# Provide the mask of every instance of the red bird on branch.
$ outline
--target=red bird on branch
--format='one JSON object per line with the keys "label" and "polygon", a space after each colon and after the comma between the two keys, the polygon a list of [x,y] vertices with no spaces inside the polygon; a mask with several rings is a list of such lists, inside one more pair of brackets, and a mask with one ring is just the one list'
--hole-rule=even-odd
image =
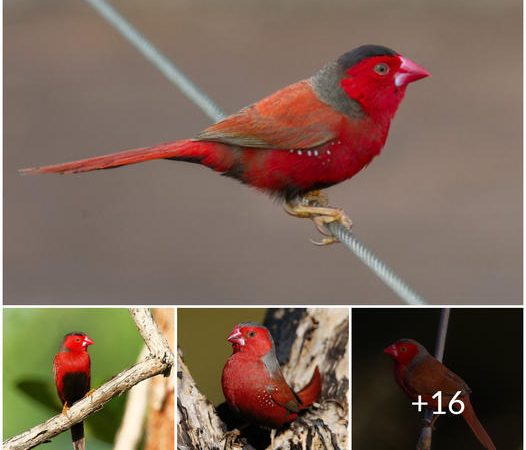
{"label": "red bird on branch", "polygon": [[413,400],[418,400],[418,396],[431,407],[435,410],[438,408],[438,398],[431,398],[438,391],[442,391],[442,402],[441,407],[442,411],[448,411],[448,406],[454,395],[460,390],[461,394],[457,398],[463,402],[465,407],[462,415],[480,442],[486,449],[495,450],[495,445],[477,417],[470,401],[470,388],[463,380],[430,354],[421,344],[411,339],[401,339],[384,349],[384,353],[388,354],[395,362],[394,371],[395,379],[405,393]]}
{"label": "red bird on branch", "polygon": [[[110,168],[157,159],[169,159],[198,163],[284,200],[286,211],[291,215],[313,219],[319,231],[327,235],[324,224],[337,221],[349,228],[352,224],[341,209],[329,207],[327,197],[318,191],[350,178],[371,162],[384,146],[391,122],[409,84],[430,75],[428,71],[409,59],[386,47],[377,45],[363,45],[346,53],[335,61],[326,65],[311,78],[292,84],[220,121],[201,132],[193,138],[60,164],[20,170],[24,173],[75,173]],[[325,238],[323,244],[334,242],[334,238]]]}
{"label": "red bird on branch", "polygon": [[[53,361],[54,379],[58,395],[64,407],[64,411],[85,396],[90,390],[91,365],[87,347],[95,343],[85,334],[80,332],[74,332],[65,335],[59,351],[55,356]],[[83,422],[71,426],[71,433],[74,450],[85,450],[85,443]]]}
{"label": "red bird on branch", "polygon": [[226,340],[232,343],[233,353],[225,364],[222,375],[222,389],[228,405],[230,409],[251,423],[272,428],[280,428],[298,417],[298,413],[318,401],[321,393],[321,376],[317,366],[310,381],[303,389],[296,393],[288,384],[284,378],[277,359],[273,340],[267,328],[254,323],[247,322],[236,325]]}

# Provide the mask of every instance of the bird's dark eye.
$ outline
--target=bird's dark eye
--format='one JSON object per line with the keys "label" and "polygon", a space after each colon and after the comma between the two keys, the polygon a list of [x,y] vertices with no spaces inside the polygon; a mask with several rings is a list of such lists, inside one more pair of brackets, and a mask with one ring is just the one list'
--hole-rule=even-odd
{"label": "bird's dark eye", "polygon": [[374,70],[377,74],[382,75],[386,75],[389,71],[389,67],[387,64],[383,63],[379,63],[374,68]]}
{"label": "bird's dark eye", "polygon": [[80,338],[77,337],[75,340],[76,342],[80,342]]}
{"label": "bird's dark eye", "polygon": [[401,346],[400,349],[401,352],[406,352],[406,350],[407,350],[405,346]]}
{"label": "bird's dark eye", "polygon": [[247,334],[247,336],[251,338],[255,336],[256,334],[256,332],[254,331],[249,331]]}

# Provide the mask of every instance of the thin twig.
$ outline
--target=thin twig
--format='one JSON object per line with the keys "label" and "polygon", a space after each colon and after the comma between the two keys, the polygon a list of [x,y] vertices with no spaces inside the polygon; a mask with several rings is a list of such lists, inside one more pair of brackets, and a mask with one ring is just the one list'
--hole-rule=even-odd
{"label": "thin twig", "polygon": [[[188,78],[150,42],[141,35],[129,22],[104,0],[86,0],[149,61],[158,69],[210,118],[214,121],[224,118],[225,114],[220,107],[216,104]],[[390,288],[407,304],[426,304],[427,302],[385,264],[361,243],[349,230],[337,223],[327,225],[328,230],[345,245]]]}
{"label": "thin twig", "polygon": [[189,79],[185,75],[178,67],[141,35],[139,31],[135,28],[109,4],[103,0],[87,0],[112,26],[118,30],[125,39],[129,42],[167,78],[171,82],[177,85],[184,94],[214,121],[221,119],[224,115],[220,108],[202,91]]}
{"label": "thin twig", "polygon": [[425,305],[427,302],[405,282],[388,266],[381,260],[368,248],[349,230],[339,223],[334,222],[327,225],[328,230],[335,236],[345,245],[368,267],[390,288],[402,299],[408,304],[415,305]]}
{"label": "thin twig", "polygon": [[[443,308],[441,312],[440,320],[438,330],[438,334],[435,346],[435,358],[441,362],[442,362],[445,349],[450,312],[450,308]],[[427,425],[432,423],[433,415],[433,408],[426,408],[424,415],[424,420],[425,424],[421,431],[417,445],[417,450],[430,450],[432,442],[432,433],[433,431],[432,426]]]}
{"label": "thin twig", "polygon": [[159,331],[149,312],[146,308],[134,309],[133,317],[136,322],[138,328],[144,330],[143,338],[149,349],[154,348],[156,352],[143,361],[120,373],[94,391],[88,396],[72,405],[65,414],[59,414],[21,434],[4,441],[3,450],[26,450],[48,441],[59,434],[69,429],[73,425],[82,421],[91,414],[99,410],[114,397],[120,395],[139,383],[158,374],[167,373],[174,364],[174,356],[167,343],[165,348],[158,347],[158,344],[166,341]]}

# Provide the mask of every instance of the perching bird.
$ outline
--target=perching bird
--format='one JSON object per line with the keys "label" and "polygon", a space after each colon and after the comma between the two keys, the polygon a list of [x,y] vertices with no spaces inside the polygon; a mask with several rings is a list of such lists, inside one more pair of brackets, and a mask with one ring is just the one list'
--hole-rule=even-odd
{"label": "perching bird", "polygon": [[273,340],[267,328],[256,323],[246,322],[237,325],[226,339],[232,344],[233,353],[225,364],[222,375],[222,387],[225,398],[230,409],[249,422],[255,424],[272,428],[279,428],[288,423],[293,421],[298,417],[298,413],[318,401],[321,393],[321,376],[317,366],[309,383],[297,393],[293,391],[284,378],[277,360]]}
{"label": "perching bird", "polygon": [[[66,163],[20,170],[24,173],[75,173],[110,168],[157,159],[170,159],[198,163],[284,200],[286,211],[291,215],[313,219],[318,230],[327,235],[324,224],[339,221],[348,228],[352,223],[341,209],[329,207],[327,197],[318,191],[352,177],[372,161],[384,146],[391,122],[404,95],[408,84],[430,75],[428,71],[409,59],[386,47],[378,45],[363,45],[346,53],[335,61],[326,65],[311,78],[292,84],[220,121],[201,132],[193,138]],[[335,239],[327,238],[321,243],[331,243]]]}
{"label": "perching bird", "polygon": [[[58,395],[64,407],[64,412],[74,403],[83,398],[90,390],[91,365],[87,347],[95,343],[84,333],[78,332],[73,332],[65,335],[59,351],[55,356],[53,361],[54,379]],[[74,450],[85,450],[85,443],[83,422],[71,426],[71,433]]]}
{"label": "perching bird", "polygon": [[384,353],[388,354],[395,362],[394,371],[395,379],[405,393],[413,400],[418,400],[418,396],[431,407],[435,409],[439,407],[437,398],[432,398],[438,391],[442,391],[442,402],[441,407],[442,411],[447,411],[449,403],[458,391],[462,392],[457,398],[463,402],[464,408],[462,415],[480,442],[486,449],[495,450],[496,448],[488,434],[477,417],[470,401],[470,388],[464,381],[435,358],[420,344],[416,341],[411,339],[401,339],[384,349]]}

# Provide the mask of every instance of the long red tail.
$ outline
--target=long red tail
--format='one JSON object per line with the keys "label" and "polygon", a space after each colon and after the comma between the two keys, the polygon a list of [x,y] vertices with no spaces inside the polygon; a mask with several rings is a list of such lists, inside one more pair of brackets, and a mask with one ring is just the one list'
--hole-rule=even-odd
{"label": "long red tail", "polygon": [[468,397],[463,399],[465,408],[462,414],[465,420],[468,424],[477,438],[484,447],[489,450],[497,450],[492,440],[489,435],[484,428],[477,417]]}
{"label": "long red tail", "polygon": [[174,159],[191,161],[200,163],[217,171],[224,172],[231,168],[234,162],[234,155],[228,146],[211,142],[205,142],[188,140],[179,141],[161,144],[157,146],[134,149],[76,161],[46,166],[22,169],[18,172],[25,174],[40,174],[47,173],[70,174],[117,167],[125,165],[134,164],[156,159]]}
{"label": "long red tail", "polygon": [[313,374],[311,379],[307,385],[297,393],[298,396],[302,402],[301,409],[305,409],[309,407],[313,403],[318,401],[321,393],[321,385],[322,381],[320,373],[318,367],[316,367]]}

